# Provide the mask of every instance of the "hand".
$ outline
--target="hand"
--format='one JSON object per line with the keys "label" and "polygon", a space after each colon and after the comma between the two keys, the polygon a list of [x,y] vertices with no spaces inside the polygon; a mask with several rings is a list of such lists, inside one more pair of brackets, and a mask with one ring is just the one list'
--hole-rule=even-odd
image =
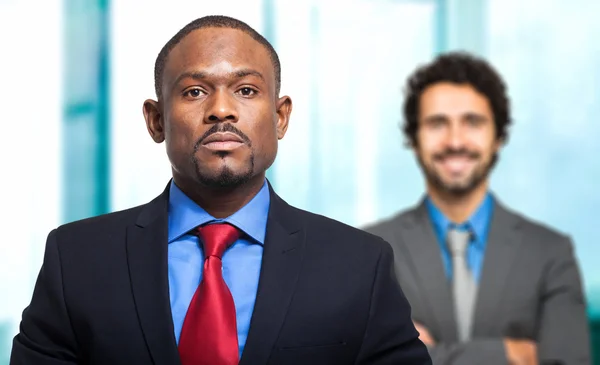
{"label": "hand", "polygon": [[507,358],[510,365],[538,365],[537,352],[537,346],[535,342],[529,340],[523,339],[517,339],[505,338],[504,342]]}
{"label": "hand", "polygon": [[422,325],[416,322],[414,322],[415,327],[419,333],[419,338],[425,345],[430,346],[431,346],[435,345],[435,341],[427,329]]}

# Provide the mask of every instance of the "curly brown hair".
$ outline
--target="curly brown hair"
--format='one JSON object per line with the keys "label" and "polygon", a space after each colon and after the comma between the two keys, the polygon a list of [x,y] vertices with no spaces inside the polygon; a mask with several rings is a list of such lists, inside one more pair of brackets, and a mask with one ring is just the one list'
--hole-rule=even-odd
{"label": "curly brown hair", "polygon": [[508,138],[508,128],[511,123],[510,112],[510,103],[508,98],[506,85],[499,74],[489,63],[482,59],[465,52],[448,52],[440,55],[430,63],[420,67],[408,78],[405,92],[406,96],[404,104],[404,123],[402,128],[407,140],[407,144],[412,147],[417,146],[418,115],[420,98],[425,89],[434,84],[442,82],[448,82],[458,84],[466,84],[471,86],[487,98],[491,106],[496,127],[496,138],[505,143]]}

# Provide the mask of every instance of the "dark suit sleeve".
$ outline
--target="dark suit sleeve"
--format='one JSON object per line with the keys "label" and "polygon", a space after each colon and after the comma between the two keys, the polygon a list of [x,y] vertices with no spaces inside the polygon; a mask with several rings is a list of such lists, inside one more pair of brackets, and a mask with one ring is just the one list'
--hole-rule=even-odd
{"label": "dark suit sleeve", "polygon": [[410,306],[402,291],[395,275],[393,253],[388,243],[384,242],[381,251],[372,289],[369,319],[360,352],[356,364],[382,365],[387,364],[423,365],[431,364],[431,359],[425,346],[418,338],[418,334],[412,322]]}
{"label": "dark suit sleeve", "polygon": [[548,361],[557,360],[565,364],[590,364],[590,343],[586,313],[585,299],[583,294],[579,270],[573,252],[571,240],[565,237],[561,243],[552,247],[555,249],[548,265],[543,287],[540,311],[540,324],[538,336],[538,352],[540,359]]}
{"label": "dark suit sleeve", "polygon": [[37,280],[30,305],[24,310],[19,333],[14,339],[10,362],[10,365],[68,365],[77,364],[77,346],[64,299],[60,257],[56,240],[56,231],[52,231],[48,236],[44,261]]}

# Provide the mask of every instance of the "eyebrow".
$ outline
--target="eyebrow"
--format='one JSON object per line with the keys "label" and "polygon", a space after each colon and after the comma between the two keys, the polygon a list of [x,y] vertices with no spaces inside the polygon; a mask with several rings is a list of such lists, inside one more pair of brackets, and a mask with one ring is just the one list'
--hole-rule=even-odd
{"label": "eyebrow", "polygon": [[234,73],[236,77],[241,78],[248,76],[255,76],[261,78],[262,80],[266,80],[265,79],[261,73],[255,70],[249,69],[243,69],[239,70]]}
{"label": "eyebrow", "polygon": [[[210,75],[209,73],[196,71],[197,72],[185,72],[179,75],[176,79],[173,85],[178,85],[183,79],[190,78],[194,80],[201,80],[206,79]],[[248,76],[255,76],[265,81],[264,76],[259,72],[255,70],[251,69],[241,69],[227,75],[232,75],[237,78],[242,78]]]}
{"label": "eyebrow", "polygon": [[433,115],[428,116],[423,120],[426,122],[431,122],[444,121],[449,119],[447,115],[443,114],[435,114]]}
{"label": "eyebrow", "polygon": [[471,119],[484,121],[488,119],[485,115],[474,112],[466,112],[468,113],[464,113],[461,117],[464,119]]}
{"label": "eyebrow", "polygon": [[[460,115],[461,120],[462,119],[467,119],[484,121],[488,119],[485,115],[474,112],[467,112]],[[445,121],[449,119],[451,119],[445,114],[435,114],[424,118],[424,121],[429,122]]]}

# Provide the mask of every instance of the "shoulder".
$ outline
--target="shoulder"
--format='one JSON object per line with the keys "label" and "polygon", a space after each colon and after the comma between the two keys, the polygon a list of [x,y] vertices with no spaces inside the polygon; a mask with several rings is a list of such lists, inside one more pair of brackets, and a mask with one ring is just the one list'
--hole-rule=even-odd
{"label": "shoulder", "polygon": [[403,210],[393,215],[367,225],[361,228],[365,231],[383,238],[388,241],[394,241],[395,237],[394,233],[406,225],[412,225],[418,222],[416,218],[420,207],[418,206]]}
{"label": "shoulder", "polygon": [[496,208],[500,214],[506,214],[516,221],[518,226],[526,235],[539,237],[545,240],[556,241],[561,241],[568,240],[569,236],[565,233],[550,225],[525,215],[525,214],[518,212],[497,203]]}
{"label": "shoulder", "polygon": [[56,228],[56,234],[61,236],[86,235],[100,234],[106,231],[124,227],[135,222],[140,213],[143,209],[145,205],[139,206],[120,211],[100,215],[64,224]]}
{"label": "shoulder", "polygon": [[82,270],[109,262],[115,263],[125,257],[119,254],[123,252],[126,241],[126,227],[134,222],[143,208],[141,206],[121,211],[80,220],[61,225],[50,232],[46,240],[44,265],[49,267],[59,263],[63,269],[70,268],[73,276],[83,275]]}
{"label": "shoulder", "polygon": [[164,202],[164,197],[159,197],[149,203],[123,210],[100,215],[64,224],[53,230],[48,237],[48,242],[55,242],[60,252],[69,252],[78,255],[85,253],[89,255],[119,251],[125,245],[128,228],[141,223],[146,223],[164,216],[165,222],[165,228],[167,223],[166,219],[168,206]]}
{"label": "shoulder", "polygon": [[166,222],[168,215],[168,187],[162,193],[147,203],[130,208],[75,221],[60,226],[55,230],[56,234],[65,237],[73,236],[78,237],[85,235],[92,238],[96,234],[104,238],[107,234],[118,232],[122,235],[128,225],[137,224],[143,226],[147,225],[154,221],[162,219]]}
{"label": "shoulder", "polygon": [[566,251],[571,252],[573,248],[571,237],[567,234],[547,224],[505,207],[501,205],[497,205],[498,213],[508,216],[515,222],[516,226],[523,236],[525,246],[538,252],[552,255],[557,252],[563,253]]}
{"label": "shoulder", "polygon": [[382,238],[374,234],[330,218],[293,207],[297,216],[303,222],[306,232],[307,238],[309,242],[319,242],[320,244],[329,246],[335,249],[341,249],[356,253],[365,252],[375,253],[390,252],[391,250],[390,245]]}

